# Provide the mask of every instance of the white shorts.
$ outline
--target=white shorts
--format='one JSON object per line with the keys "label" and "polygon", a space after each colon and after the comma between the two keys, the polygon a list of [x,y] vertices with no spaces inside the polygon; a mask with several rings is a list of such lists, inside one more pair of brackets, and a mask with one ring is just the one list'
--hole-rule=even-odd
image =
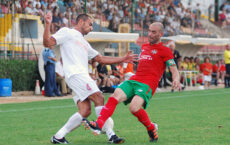
{"label": "white shorts", "polygon": [[93,79],[87,74],[76,74],[70,77],[71,78],[66,79],[66,82],[71,89],[72,89],[74,93],[73,94],[73,99],[75,103],[76,105],[78,101],[83,101],[87,98],[94,93],[99,92],[101,92],[100,91],[97,85]]}
{"label": "white shorts", "polygon": [[212,75],[206,76],[208,75],[204,75],[204,82],[207,81],[207,82],[211,82],[212,77],[210,76]]}

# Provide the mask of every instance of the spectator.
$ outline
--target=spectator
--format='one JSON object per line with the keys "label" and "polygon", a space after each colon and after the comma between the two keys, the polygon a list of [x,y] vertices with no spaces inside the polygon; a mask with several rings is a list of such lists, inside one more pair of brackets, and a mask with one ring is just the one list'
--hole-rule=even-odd
{"label": "spectator", "polygon": [[189,61],[189,59],[186,55],[184,58],[184,60],[181,64],[180,69],[181,70],[187,71],[189,69],[188,65]]}
{"label": "spectator", "polygon": [[107,77],[108,72],[106,66],[101,64],[98,64],[97,68],[98,72],[98,75],[102,82],[101,87],[102,88],[104,88],[106,86],[108,79],[108,75]]}
{"label": "spectator", "polygon": [[37,7],[37,4],[40,9],[41,5],[41,4],[39,0],[34,0],[33,3],[33,7]]}
{"label": "spectator", "polygon": [[226,19],[226,10],[224,8],[223,11],[219,14],[219,18],[221,22],[224,22]]}
{"label": "spectator", "polygon": [[194,59],[195,65],[195,71],[197,71],[197,77],[196,78],[197,82],[196,83],[198,82],[200,85],[203,84],[203,77],[201,69],[200,59],[197,57]]}
{"label": "spectator", "polygon": [[116,32],[118,32],[118,28],[119,22],[118,18],[114,13],[113,16],[111,20],[110,19],[108,28],[113,31]]}
{"label": "spectator", "polygon": [[39,12],[40,8],[39,4],[35,4],[37,5],[33,8],[34,14],[38,16],[39,14],[40,16],[40,10]]}
{"label": "spectator", "polygon": [[29,1],[27,7],[25,9],[25,13],[27,14],[34,15],[35,14],[33,8],[32,1]]}
{"label": "spectator", "polygon": [[[22,13],[22,8],[19,0],[15,0],[15,6],[17,13]],[[1,13],[1,12],[0,11],[0,13]]]}
{"label": "spectator", "polygon": [[65,95],[70,94],[70,90],[67,85],[65,81],[65,73],[64,75],[63,66],[62,59],[61,57],[60,61],[57,62],[55,66],[56,77],[56,81],[58,85],[59,83],[61,87],[61,91],[62,95],[63,95],[67,96]]}
{"label": "spectator", "polygon": [[113,84],[111,79],[110,79],[108,75],[108,71],[106,65],[101,65],[100,63],[97,67],[99,76],[102,81],[102,84],[100,89],[103,93],[104,92],[112,93],[114,90],[112,87]]}
{"label": "spectator", "polygon": [[124,73],[123,63],[120,63],[116,66],[118,73],[119,71],[120,83],[124,81],[125,80]]}
{"label": "spectator", "polygon": [[53,9],[50,3],[49,2],[47,6],[46,13],[47,13],[51,12],[52,14],[53,10]]}
{"label": "spectator", "polygon": [[224,82],[225,72],[225,64],[222,64],[222,60],[218,60],[216,63],[216,64],[213,65],[213,75],[212,76],[216,78],[216,82],[215,83],[216,85],[220,83]]}
{"label": "spectator", "polygon": [[115,64],[112,64],[111,67],[112,73],[111,77],[112,75],[112,79],[114,75],[114,80],[113,78],[114,82],[114,85],[117,85],[121,83],[120,79],[119,72],[117,69]]}
{"label": "spectator", "polygon": [[203,78],[204,82],[204,85],[205,89],[208,89],[210,86],[212,78],[211,73],[212,75],[212,63],[210,63],[210,58],[209,57],[205,57],[204,60],[203,66],[203,70],[204,80]]}
{"label": "spectator", "polygon": [[177,68],[179,68],[178,65],[179,67],[178,62],[178,61],[181,57],[180,53],[178,52],[180,51],[175,50],[175,43],[176,42],[173,41],[169,42],[167,46],[170,48],[173,54],[175,63],[176,63]]}
{"label": "spectator", "polygon": [[124,68],[124,72],[125,80],[128,80],[130,77],[134,75],[133,64],[131,63],[124,63],[123,68]]}
{"label": "spectator", "polygon": [[77,16],[76,15],[72,15],[71,18],[71,26],[77,25],[76,24],[76,20]]}
{"label": "spectator", "polygon": [[122,18],[124,17],[124,13],[121,5],[120,4],[118,12],[121,19]]}
{"label": "spectator", "polygon": [[56,31],[60,29],[61,25],[61,23],[60,19],[58,15],[58,12],[56,11],[54,11],[52,21],[51,29],[51,33],[55,33]]}
{"label": "spectator", "polygon": [[221,66],[219,71],[220,73],[221,82],[224,82],[224,80],[226,73],[225,61],[223,59],[219,60],[221,61]]}
{"label": "spectator", "polygon": [[54,9],[59,9],[59,5],[58,7],[56,0],[53,0],[51,4],[51,7]]}
{"label": "spectator", "polygon": [[195,70],[195,64],[194,59],[195,58],[191,57],[190,56],[188,66],[188,70],[192,71]]}
{"label": "spectator", "polygon": [[6,3],[1,3],[1,13],[5,14],[10,13],[9,4],[9,2],[4,2]]}
{"label": "spectator", "polygon": [[69,16],[70,16],[67,12],[63,18],[63,26],[65,27],[69,27],[69,23],[70,25],[69,20]]}
{"label": "spectator", "polygon": [[227,46],[226,44],[226,49],[224,53],[224,57],[226,70],[225,83],[225,88],[229,88],[230,86],[230,44],[228,44]]}
{"label": "spectator", "polygon": [[94,80],[99,88],[100,88],[101,80],[98,75],[97,66],[96,67],[96,62],[92,62],[90,59],[89,64],[89,73],[90,77]]}
{"label": "spectator", "polygon": [[61,95],[58,91],[56,84],[55,66],[56,61],[57,61],[54,54],[53,50],[52,50],[49,48],[44,48],[43,53],[42,52],[44,62],[45,76],[45,96],[50,97],[54,97],[55,95],[57,96],[61,96]]}
{"label": "spectator", "polygon": [[46,13],[46,9],[44,5],[42,3],[40,10],[39,8],[38,15],[39,15],[42,22],[44,23],[44,17]]}
{"label": "spectator", "polygon": [[230,12],[227,12],[226,17],[227,18],[223,21],[222,28],[226,28],[229,24],[230,26]]}

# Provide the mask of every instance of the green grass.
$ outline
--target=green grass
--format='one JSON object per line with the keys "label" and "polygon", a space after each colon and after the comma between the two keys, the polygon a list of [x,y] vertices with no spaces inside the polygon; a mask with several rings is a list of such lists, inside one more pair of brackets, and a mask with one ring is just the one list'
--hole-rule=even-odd
{"label": "green grass", "polygon": [[[152,99],[150,105],[146,110],[153,122],[157,122],[159,126],[159,142],[156,144],[165,145],[224,145],[230,144],[230,89],[214,89],[216,90],[193,91],[169,93],[157,93]],[[50,144],[50,137],[57,132],[57,131],[77,109],[74,105],[72,99],[67,99],[65,100],[57,100],[42,102],[21,103],[15,104],[4,104],[0,105],[0,144],[5,145],[46,145]],[[146,130],[129,111],[127,106],[119,104],[113,116],[115,124],[115,130],[118,135],[126,139],[125,145],[150,145]],[[66,138],[74,145],[99,145],[108,144],[106,135],[93,136],[90,131],[85,131],[84,127],[82,126],[66,136]],[[88,119],[96,119],[93,108],[92,114]]]}

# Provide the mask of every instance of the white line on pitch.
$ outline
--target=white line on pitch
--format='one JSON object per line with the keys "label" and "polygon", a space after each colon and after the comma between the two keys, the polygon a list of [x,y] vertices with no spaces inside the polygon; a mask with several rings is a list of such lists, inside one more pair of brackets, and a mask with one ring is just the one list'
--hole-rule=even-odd
{"label": "white line on pitch", "polygon": [[40,110],[52,109],[63,108],[67,108],[74,107],[74,105],[69,105],[67,106],[58,106],[44,107],[33,108],[23,109],[19,109],[15,110],[17,109],[12,110],[8,110],[4,111],[0,110],[0,113],[13,112],[29,111]]}
{"label": "white line on pitch", "polygon": [[169,99],[180,98],[186,97],[190,97],[199,96],[197,95],[201,96],[202,98],[202,96],[215,95],[228,94],[230,94],[229,92],[223,92],[225,93],[219,92],[218,93],[214,93],[204,94],[200,95],[202,94],[196,94],[198,95],[195,94],[185,95],[181,96],[167,97],[151,98],[155,100]]}
{"label": "white line on pitch", "polygon": [[[66,106],[59,106],[43,107],[33,108],[23,109],[5,110],[7,111],[0,110],[0,113],[14,112],[29,111],[39,110],[52,109],[67,108],[74,107],[74,105],[70,105]],[[200,95],[202,94],[194,94],[179,96],[169,97],[165,97],[153,98],[151,99],[156,100],[171,99],[177,98],[190,97],[194,97],[199,95],[200,96],[216,95],[227,94],[229,94],[229,92],[217,92],[219,93],[214,93],[204,94]]]}

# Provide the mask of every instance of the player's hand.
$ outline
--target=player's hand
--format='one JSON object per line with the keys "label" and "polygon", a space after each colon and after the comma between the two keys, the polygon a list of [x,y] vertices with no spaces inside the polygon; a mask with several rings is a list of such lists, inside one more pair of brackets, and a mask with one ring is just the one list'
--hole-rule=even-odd
{"label": "player's hand", "polygon": [[172,85],[172,89],[178,89],[180,92],[182,90],[181,85],[181,83],[177,80],[173,80]]}
{"label": "player's hand", "polygon": [[138,60],[138,54],[133,54],[133,52],[132,51],[128,51],[128,52],[124,57],[124,62],[127,63],[131,63],[139,61]]}
{"label": "player's hand", "polygon": [[53,13],[49,12],[45,15],[44,19],[45,18],[46,25],[47,24],[51,24],[52,22],[52,14]]}

